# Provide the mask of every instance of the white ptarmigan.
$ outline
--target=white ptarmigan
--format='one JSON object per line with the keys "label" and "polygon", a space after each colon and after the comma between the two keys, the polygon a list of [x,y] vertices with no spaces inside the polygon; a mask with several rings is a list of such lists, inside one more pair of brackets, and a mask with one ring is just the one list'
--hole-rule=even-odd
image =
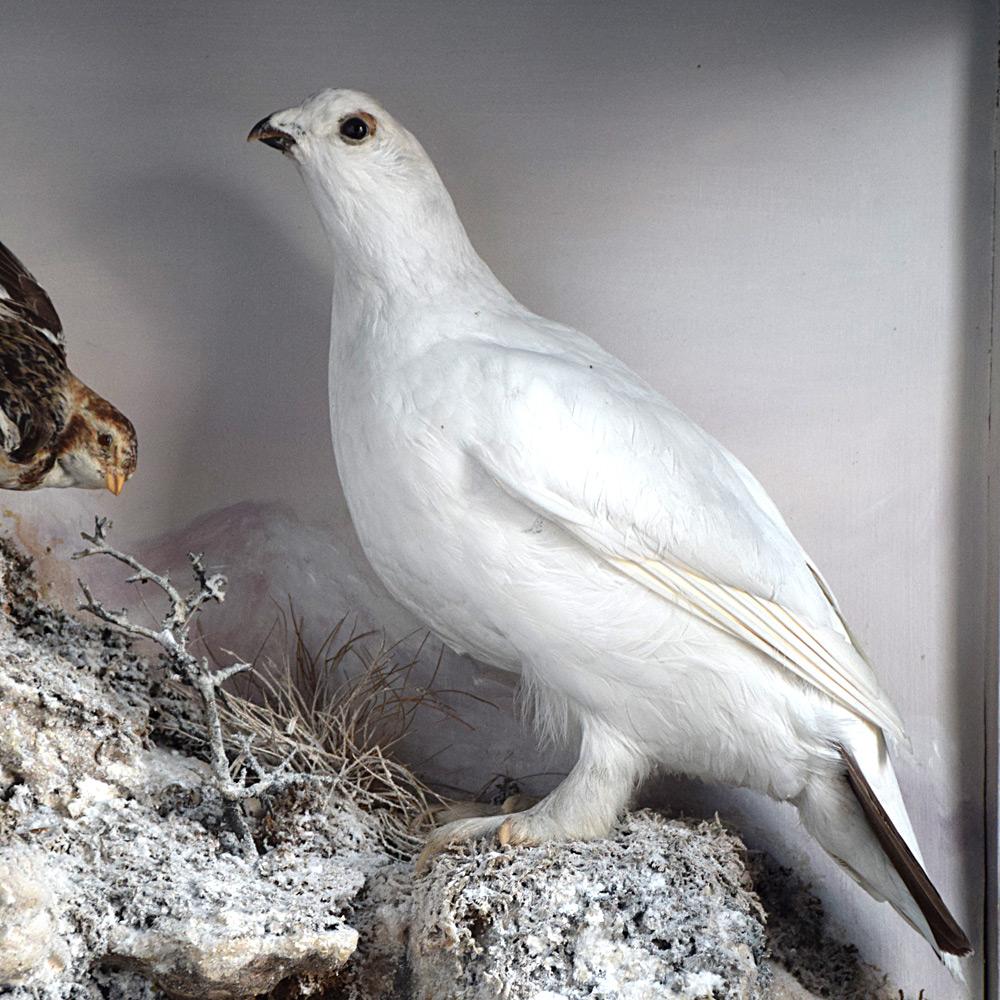
{"label": "white ptarmigan", "polygon": [[438,829],[428,849],[490,834],[509,844],[604,836],[651,766],[750,788],[797,806],[806,829],[874,898],[887,900],[958,974],[954,957],[971,954],[971,944],[928,878],[886,746],[904,735],[901,722],[844,621],[828,587],[759,483],[736,458],[616,359],[581,333],[535,315],[513,298],[474,251],[439,175],[418,141],[369,96],[351,90],[328,90],[256,124],[249,137],[280,149],[298,165],[335,251],[330,378],[332,435],[343,489],[365,553],[391,593],[457,650],[520,674],[546,731],[580,733],[579,759],[563,783],[537,804],[514,815],[461,820]]}

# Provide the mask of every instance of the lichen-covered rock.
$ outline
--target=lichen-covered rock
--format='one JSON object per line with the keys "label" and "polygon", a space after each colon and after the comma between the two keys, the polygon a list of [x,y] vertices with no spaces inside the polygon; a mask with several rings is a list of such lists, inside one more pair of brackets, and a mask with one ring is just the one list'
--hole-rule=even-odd
{"label": "lichen-covered rock", "polygon": [[685,998],[759,1000],[899,1000],[880,973],[860,963],[856,950],[828,935],[820,902],[793,872],[778,868],[757,853],[748,857],[737,835],[715,822],[678,821],[645,811],[626,817],[610,840],[501,850],[486,844],[438,856],[427,877],[415,879],[408,863],[383,866],[351,904],[348,919],[360,932],[359,949],[322,1000],[493,1000],[681,1000]]}
{"label": "lichen-covered rock", "polygon": [[125,702],[95,673],[74,666],[40,644],[6,630],[0,633],[0,750],[0,778],[6,788],[25,787],[38,803],[56,809],[65,808],[81,782],[97,780],[106,783],[133,783],[141,778],[137,763],[147,728],[147,713]]}
{"label": "lichen-covered rock", "polygon": [[408,954],[415,998],[422,1000],[495,1000],[573,1000],[584,997],[612,997],[624,1000],[753,1000],[766,997],[770,976],[764,961],[766,950],[764,915],[747,876],[740,842],[720,824],[667,820],[650,811],[628,815],[610,840],[512,850],[479,850],[440,860],[415,890]]}
{"label": "lichen-covered rock", "polygon": [[33,600],[24,564],[0,545],[0,574],[6,586],[0,633],[0,996],[49,1000],[106,997],[238,998],[264,994],[289,977],[328,981],[356,949],[357,934],[340,915],[366,880],[362,869],[382,859],[363,857],[364,821],[345,807],[285,821],[294,830],[254,865],[227,850],[220,804],[206,779],[207,767],[199,760],[151,743],[150,668],[108,631],[89,628]]}
{"label": "lichen-covered rock", "polygon": [[890,987],[885,975],[861,960],[856,947],[838,939],[828,926],[827,916],[820,900],[794,871],[780,866],[762,852],[750,852],[748,866],[758,895],[768,914],[767,930],[772,963],[778,971],[773,988],[774,1000],[810,1000],[814,997],[829,997],[838,1000],[899,1000],[900,991]]}
{"label": "lichen-covered rock", "polygon": [[33,978],[52,979],[61,975],[70,963],[69,949],[59,932],[59,904],[53,889],[51,874],[41,853],[26,850],[16,854],[0,855],[0,986]]}

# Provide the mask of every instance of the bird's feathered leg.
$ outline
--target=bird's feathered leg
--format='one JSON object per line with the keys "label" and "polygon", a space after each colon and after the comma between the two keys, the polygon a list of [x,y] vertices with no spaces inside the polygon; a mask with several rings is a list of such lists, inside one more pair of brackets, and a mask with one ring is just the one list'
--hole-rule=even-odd
{"label": "bird's feathered leg", "polygon": [[417,864],[418,871],[425,869],[434,855],[455,844],[495,836],[501,845],[529,846],[552,841],[590,840],[606,836],[627,806],[635,788],[649,770],[650,760],[641,748],[595,716],[581,713],[578,717],[581,733],[581,744],[578,760],[565,779],[551,793],[529,808],[512,814],[470,818],[449,823],[432,832]]}

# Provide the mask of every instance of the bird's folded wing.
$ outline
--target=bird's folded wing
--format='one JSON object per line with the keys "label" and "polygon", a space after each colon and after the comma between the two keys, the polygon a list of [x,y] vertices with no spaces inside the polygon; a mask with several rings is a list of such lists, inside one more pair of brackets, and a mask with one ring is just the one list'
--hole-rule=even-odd
{"label": "bird's folded wing", "polygon": [[632,385],[618,372],[603,373],[547,358],[529,365],[516,360],[503,372],[508,384],[501,411],[468,447],[469,455],[509,494],[566,530],[622,573],[664,598],[768,655],[797,678],[895,737],[903,738],[901,720],[880,690],[869,664],[853,642],[825,584],[763,490],[746,469],[707,434],[637,380]]}
{"label": "bird's folded wing", "polygon": [[0,243],[0,315],[4,311],[22,321],[38,336],[42,337],[63,352],[65,347],[61,321],[47,294],[23,264],[7,247]]}
{"label": "bird's folded wing", "polygon": [[704,577],[689,568],[658,560],[625,558],[609,556],[608,561],[623,573],[676,604],[763,652],[801,679],[874,724],[898,736],[902,736],[899,718],[869,679],[867,665],[859,662],[861,654],[846,644],[842,638],[802,620],[778,603]]}

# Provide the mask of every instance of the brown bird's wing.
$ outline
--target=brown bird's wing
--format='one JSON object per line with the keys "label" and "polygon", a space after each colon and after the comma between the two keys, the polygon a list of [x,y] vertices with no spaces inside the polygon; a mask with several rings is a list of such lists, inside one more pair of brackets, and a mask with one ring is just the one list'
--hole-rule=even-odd
{"label": "brown bird's wing", "polygon": [[0,243],[0,451],[7,457],[6,468],[0,470],[0,488],[32,488],[35,475],[43,475],[57,439],[65,424],[68,409],[67,388],[69,377],[60,320],[46,293],[12,252]]}
{"label": "brown bird's wing", "polygon": [[0,473],[0,486],[10,487],[11,478],[35,472],[46,462],[65,423],[68,406],[66,391],[68,376],[61,322],[47,294],[19,259],[4,245],[0,243],[0,449],[8,459],[8,468]]}
{"label": "brown bird's wing", "polygon": [[0,302],[0,409],[4,417],[0,421],[0,433],[3,448],[12,462],[19,464],[33,463],[54,444],[65,423],[68,404],[66,392],[68,373],[61,349],[39,335],[36,329],[19,315],[10,315]]}
{"label": "brown bird's wing", "polygon": [[57,348],[65,356],[65,347],[61,321],[48,295],[22,263],[7,247],[0,243],[0,305],[32,327],[36,333]]}

